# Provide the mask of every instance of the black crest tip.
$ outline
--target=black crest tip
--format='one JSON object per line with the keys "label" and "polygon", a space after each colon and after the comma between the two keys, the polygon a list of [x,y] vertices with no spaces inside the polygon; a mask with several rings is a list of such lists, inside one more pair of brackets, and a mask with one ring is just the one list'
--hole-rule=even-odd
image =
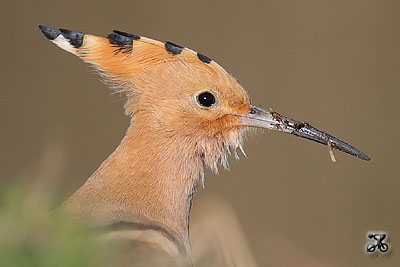
{"label": "black crest tip", "polygon": [[40,29],[47,39],[52,40],[53,40],[58,37],[61,33],[61,31],[57,29],[56,29],[41,25],[38,25],[39,29]]}
{"label": "black crest tip", "polygon": [[133,42],[133,40],[139,40],[140,38],[140,36],[135,34],[128,33],[116,30],[113,30],[113,32],[109,34],[108,34],[107,38],[108,38],[110,43],[116,45],[120,46],[124,46],[129,45],[127,46],[132,46]]}
{"label": "black crest tip", "polygon": [[207,64],[209,64],[212,60],[206,56],[199,53],[197,53],[198,58],[203,62]]}
{"label": "black crest tip", "polygon": [[77,48],[81,47],[83,43],[84,33],[70,30],[64,29],[60,29],[60,31],[64,38],[68,39],[69,43],[76,48]]}
{"label": "black crest tip", "polygon": [[167,42],[169,41],[165,42],[165,48],[166,50],[174,55],[176,55],[181,54],[183,49],[184,49],[184,47],[171,42]]}
{"label": "black crest tip", "polygon": [[116,30],[112,30],[114,31],[112,32],[123,36],[126,37],[130,38],[134,40],[139,40],[140,38],[140,36],[135,34],[125,32]]}

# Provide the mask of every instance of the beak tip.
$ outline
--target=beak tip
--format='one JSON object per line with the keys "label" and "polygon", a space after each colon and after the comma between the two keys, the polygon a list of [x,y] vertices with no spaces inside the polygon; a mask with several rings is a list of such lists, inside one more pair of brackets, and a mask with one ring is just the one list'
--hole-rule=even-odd
{"label": "beak tip", "polygon": [[362,154],[358,157],[360,158],[367,161],[370,161],[371,159],[369,156],[363,153],[360,153]]}

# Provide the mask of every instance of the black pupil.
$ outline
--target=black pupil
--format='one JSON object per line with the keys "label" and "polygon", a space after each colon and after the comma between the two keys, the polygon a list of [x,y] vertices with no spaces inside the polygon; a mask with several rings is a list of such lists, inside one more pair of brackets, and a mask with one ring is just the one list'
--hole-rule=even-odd
{"label": "black pupil", "polygon": [[211,107],[216,102],[215,99],[214,95],[209,92],[204,92],[200,94],[199,93],[198,98],[197,96],[199,104],[205,107]]}

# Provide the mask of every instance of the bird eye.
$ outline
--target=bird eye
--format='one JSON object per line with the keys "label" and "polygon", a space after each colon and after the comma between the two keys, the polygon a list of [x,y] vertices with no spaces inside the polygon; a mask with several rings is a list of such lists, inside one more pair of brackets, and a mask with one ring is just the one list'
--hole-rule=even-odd
{"label": "bird eye", "polygon": [[213,94],[209,92],[202,92],[197,96],[197,100],[200,105],[204,107],[209,107],[213,106],[216,102],[216,100]]}

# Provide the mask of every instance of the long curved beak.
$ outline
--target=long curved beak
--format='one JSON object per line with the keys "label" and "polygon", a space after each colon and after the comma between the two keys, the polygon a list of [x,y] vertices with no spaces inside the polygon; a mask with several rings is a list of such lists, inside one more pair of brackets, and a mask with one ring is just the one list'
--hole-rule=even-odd
{"label": "long curved beak", "polygon": [[333,148],[367,161],[371,160],[369,156],[343,141],[325,132],[319,130],[313,127],[309,124],[305,122],[300,122],[281,115],[273,111],[265,111],[264,109],[254,106],[252,106],[251,112],[242,118],[242,125],[251,127],[255,127],[274,130],[292,134],[296,136],[308,139],[325,145],[329,145]]}

